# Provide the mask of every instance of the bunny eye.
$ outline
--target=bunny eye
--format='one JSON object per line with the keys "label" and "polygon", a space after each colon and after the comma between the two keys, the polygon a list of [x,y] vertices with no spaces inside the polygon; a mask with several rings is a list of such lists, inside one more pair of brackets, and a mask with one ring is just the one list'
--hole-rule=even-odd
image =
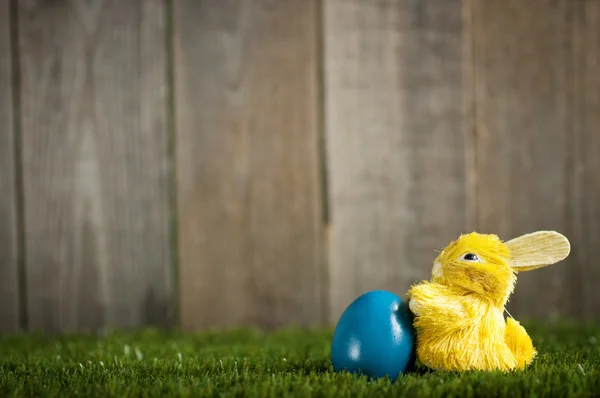
{"label": "bunny eye", "polygon": [[467,253],[462,256],[461,255],[461,259],[466,261],[481,262],[480,258],[475,254],[473,253]]}

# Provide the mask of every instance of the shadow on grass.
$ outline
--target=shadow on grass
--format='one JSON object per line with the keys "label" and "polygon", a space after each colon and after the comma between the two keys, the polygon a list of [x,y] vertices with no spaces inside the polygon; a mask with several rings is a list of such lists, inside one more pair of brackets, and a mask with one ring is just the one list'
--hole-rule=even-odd
{"label": "shadow on grass", "polygon": [[[378,382],[387,379],[393,382],[389,377],[382,377],[370,376],[364,372],[356,371],[349,371],[345,369],[340,371],[335,371],[330,360],[321,360],[317,361],[307,361],[297,368],[296,371],[302,370],[307,373],[321,375],[325,374],[338,375],[342,375],[345,377],[356,378],[357,380],[363,380],[369,382]],[[418,377],[435,373],[435,371],[419,363],[414,358],[409,364],[406,371],[397,377],[396,380],[405,377],[414,376]]]}

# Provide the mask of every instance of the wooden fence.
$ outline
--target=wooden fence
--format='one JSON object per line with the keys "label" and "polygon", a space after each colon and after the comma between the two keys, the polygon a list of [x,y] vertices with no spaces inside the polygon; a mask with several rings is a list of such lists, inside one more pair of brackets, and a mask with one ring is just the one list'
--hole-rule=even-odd
{"label": "wooden fence", "polygon": [[503,240],[538,229],[557,229],[572,241],[572,255],[560,264],[521,276],[508,310],[518,317],[591,319],[600,316],[600,88],[600,0],[152,0],[136,1],[0,0],[0,331],[94,331],[104,327],[180,326],[187,330],[248,325],[264,327],[333,324],[350,301],[369,289],[387,289],[403,294],[411,283],[428,277],[436,251],[465,231],[497,233]]}

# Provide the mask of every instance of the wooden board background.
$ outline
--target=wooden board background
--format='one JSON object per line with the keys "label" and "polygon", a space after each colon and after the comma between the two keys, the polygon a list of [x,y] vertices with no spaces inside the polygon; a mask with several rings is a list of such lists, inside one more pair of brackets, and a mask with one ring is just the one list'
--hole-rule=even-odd
{"label": "wooden board background", "polygon": [[16,196],[15,144],[13,106],[13,90],[12,63],[10,33],[11,26],[9,0],[0,0],[0,332],[13,332],[20,329],[20,312],[18,260],[18,243]]}
{"label": "wooden board background", "polygon": [[313,0],[291,0],[278,2],[261,0],[251,2],[212,0],[199,2],[187,0],[174,2],[175,98],[177,140],[176,144],[180,294],[183,329],[223,327],[243,324],[270,328],[292,324],[303,325],[323,322],[326,286],[323,253],[323,229],[319,170],[319,100],[317,60],[318,52],[318,2]]}
{"label": "wooden board background", "polygon": [[587,320],[600,318],[600,291],[597,286],[600,281],[600,268],[597,263],[600,256],[600,183],[600,37],[600,2],[595,1],[576,2],[574,14],[576,29],[573,38],[573,48],[575,68],[573,75],[573,114],[570,127],[572,131],[568,139],[571,156],[570,183],[567,187],[569,208],[568,233],[574,245],[574,251],[568,264],[564,268],[563,278],[571,289],[562,293],[561,299],[567,303],[562,315]]}
{"label": "wooden board background", "polygon": [[468,213],[469,204],[468,151],[470,130],[469,117],[470,102],[468,95],[469,79],[468,46],[461,0],[409,1],[395,2],[384,0],[366,2],[359,0],[332,0],[326,2],[324,15],[325,108],[331,232],[330,251],[331,321],[336,321],[345,307],[360,294],[372,289],[387,289],[403,296],[411,283],[429,277],[436,252],[473,225]]}
{"label": "wooden board background", "polygon": [[21,91],[28,320],[31,329],[49,331],[96,330],[103,327],[131,327],[146,324],[166,326],[173,322],[173,299],[172,278],[169,137],[167,127],[166,19],[164,1],[127,2],[107,0],[91,2],[46,1],[19,1],[19,45],[22,80]]}
{"label": "wooden board background", "polygon": [[599,81],[591,71],[598,57],[597,22],[590,25],[589,20],[597,16],[598,4],[594,2],[548,2],[543,4],[513,0],[506,2],[473,2],[473,33],[474,40],[477,116],[477,204],[479,229],[485,232],[495,232],[505,239],[540,229],[553,229],[563,233],[571,239],[573,247],[571,256],[565,261],[547,268],[520,274],[515,292],[507,308],[515,317],[537,317],[555,319],[562,317],[587,317],[600,302],[600,297],[589,283],[600,275],[591,264],[598,251],[592,243],[598,235],[597,176],[600,170],[595,160],[600,125],[590,109],[598,105]]}
{"label": "wooden board background", "polygon": [[542,228],[563,231],[573,243],[571,256],[560,264],[521,275],[508,309],[518,319],[600,318],[600,269],[595,265],[600,235],[600,115],[600,1],[494,0],[286,0],[120,1],[14,0],[0,0],[0,331],[15,331],[23,318],[33,331],[97,331],[106,327],[181,326],[186,330],[247,325],[271,328],[293,325],[333,324],[352,300],[369,289],[389,289],[403,296],[411,283],[429,277],[436,252],[465,231],[497,233],[503,240]]}

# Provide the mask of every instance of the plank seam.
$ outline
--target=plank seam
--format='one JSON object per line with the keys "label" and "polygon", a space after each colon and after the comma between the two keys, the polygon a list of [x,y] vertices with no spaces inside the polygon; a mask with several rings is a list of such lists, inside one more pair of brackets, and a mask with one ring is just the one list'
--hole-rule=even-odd
{"label": "plank seam", "polygon": [[315,20],[316,22],[316,51],[317,75],[317,105],[318,117],[317,126],[319,161],[319,171],[321,191],[322,225],[321,238],[322,236],[321,252],[321,260],[322,264],[321,269],[321,321],[325,323],[329,322],[330,313],[329,286],[329,244],[328,233],[331,220],[329,210],[329,183],[327,162],[325,106],[326,102],[325,81],[325,41],[324,34],[325,30],[324,5],[324,1],[320,0],[316,0]]}
{"label": "plank seam", "polygon": [[19,44],[19,26],[18,22],[19,16],[17,0],[10,0],[9,6],[10,34],[10,46],[11,68],[13,113],[13,146],[14,156],[15,202],[17,225],[17,235],[16,239],[17,245],[18,287],[18,297],[19,325],[22,330],[28,330],[27,279],[26,262],[25,221],[24,190],[23,160],[22,157],[22,139],[21,88],[21,70]]}
{"label": "plank seam", "polygon": [[[577,215],[572,206],[577,206],[576,200],[578,199],[578,182],[576,176],[577,171],[576,162],[577,152],[580,144],[579,139],[579,116],[578,112],[581,102],[581,90],[578,90],[580,73],[579,72],[578,55],[581,51],[580,47],[579,36],[580,25],[579,15],[584,12],[585,4],[582,9],[580,2],[575,2],[572,10],[571,39],[574,46],[571,53],[571,65],[570,76],[567,77],[571,79],[571,103],[567,105],[576,117],[571,118],[570,126],[571,132],[566,132],[567,136],[566,143],[567,160],[565,163],[565,174],[567,190],[564,205],[565,228],[568,233],[576,230],[573,220]],[[585,296],[585,275],[582,274],[580,266],[574,268],[579,271],[577,277],[579,288],[575,290],[578,292],[580,303],[586,303]],[[575,312],[579,318],[584,316],[586,310],[585,304],[575,306]],[[572,311],[572,307],[567,309]],[[575,254],[575,262],[577,258]]]}
{"label": "plank seam", "polygon": [[175,105],[174,55],[173,30],[173,4],[172,0],[164,0],[165,4],[165,9],[166,27],[165,32],[167,87],[167,125],[169,144],[169,158],[171,170],[171,192],[170,197],[171,229],[170,233],[171,237],[172,263],[173,285],[172,313],[174,318],[172,323],[181,326],[181,319],[179,293],[179,264],[178,233],[177,189],[176,146]]}
{"label": "plank seam", "polygon": [[479,197],[478,193],[479,177],[479,166],[478,145],[479,133],[478,129],[479,125],[479,119],[477,103],[477,68],[476,60],[477,56],[476,51],[475,16],[473,0],[466,0],[467,28],[469,55],[470,77],[470,90],[469,99],[470,103],[469,110],[471,122],[470,129],[470,134],[467,135],[467,140],[472,139],[471,143],[467,145],[466,150],[471,152],[471,156],[466,158],[471,161],[467,166],[467,173],[472,174],[468,187],[471,209],[467,209],[467,216],[473,219],[467,223],[474,230],[479,230],[481,227],[479,212]]}

